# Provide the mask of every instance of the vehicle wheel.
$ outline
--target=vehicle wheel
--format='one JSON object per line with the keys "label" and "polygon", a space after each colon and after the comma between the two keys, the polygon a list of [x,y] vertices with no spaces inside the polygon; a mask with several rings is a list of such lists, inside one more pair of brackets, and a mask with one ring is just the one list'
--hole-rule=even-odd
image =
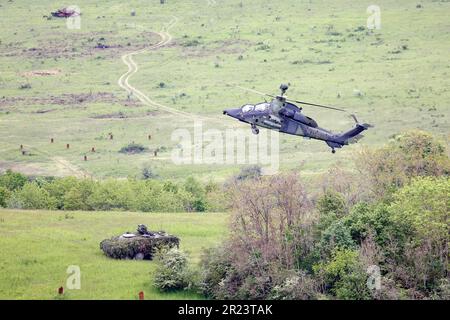
{"label": "vehicle wheel", "polygon": [[334,149],[332,149],[332,153],[335,154],[336,152],[336,150]]}

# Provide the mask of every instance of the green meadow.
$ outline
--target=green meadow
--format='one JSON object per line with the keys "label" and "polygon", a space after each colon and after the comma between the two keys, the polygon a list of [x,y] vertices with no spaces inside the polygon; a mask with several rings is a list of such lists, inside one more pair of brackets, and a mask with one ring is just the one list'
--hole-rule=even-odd
{"label": "green meadow", "polygon": [[[0,214],[0,292],[0,299],[138,299],[138,293],[143,290],[145,299],[196,299],[202,297],[195,292],[187,291],[163,294],[153,287],[153,273],[155,269],[155,261],[116,260],[106,257],[100,249],[99,244],[102,240],[128,231],[133,232],[138,224],[143,223],[153,230],[163,230],[181,237],[180,248],[188,253],[194,268],[198,263],[203,250],[215,245],[223,238],[228,226],[227,215],[219,213],[188,214],[166,213],[80,212],[22,211],[1,209]],[[81,276],[81,289],[67,290],[66,281],[69,276],[66,272],[70,265],[80,266]],[[58,289],[61,285],[66,288],[63,296],[58,295]]]}
{"label": "green meadow", "polygon": [[[155,44],[160,39],[151,31],[161,31],[175,15],[179,21],[168,31],[174,38],[166,47],[141,52],[133,57],[140,69],[129,82],[156,102],[201,118],[205,129],[247,128],[222,115],[222,109],[262,101],[263,97],[241,90],[236,85],[276,94],[281,82],[290,82],[289,97],[301,100],[344,107],[357,113],[360,120],[375,125],[358,144],[349,146],[332,155],[325,143],[284,135],[280,136],[280,170],[297,169],[309,176],[321,173],[338,161],[348,167],[348,161],[360,147],[384,144],[394,133],[413,128],[428,130],[448,140],[450,89],[448,54],[450,47],[449,3],[444,1],[377,1],[381,14],[381,29],[367,30],[367,8],[373,2],[335,1],[268,1],[246,0],[214,1],[188,1],[168,0],[163,6],[157,1],[104,1],[96,4],[86,0],[75,1],[82,13],[80,29],[67,29],[65,19],[43,17],[62,6],[59,2],[14,0],[0,5],[0,166],[29,174],[58,176],[87,174],[96,178],[139,176],[144,167],[152,168],[162,178],[184,179],[186,172],[199,178],[221,180],[240,170],[240,165],[174,165],[170,156],[178,141],[171,141],[171,133],[178,128],[192,129],[194,118],[174,115],[156,107],[143,104],[118,86],[117,81],[127,69],[120,56]],[[354,125],[347,115],[304,106],[304,112],[315,118],[322,127],[341,132]],[[125,155],[117,151],[132,141],[142,144],[150,149],[143,154]],[[24,145],[26,156],[20,152],[19,145]],[[42,69],[54,72],[42,76]],[[153,154],[154,149],[161,150],[156,158]],[[114,140],[107,138],[113,132]]]}

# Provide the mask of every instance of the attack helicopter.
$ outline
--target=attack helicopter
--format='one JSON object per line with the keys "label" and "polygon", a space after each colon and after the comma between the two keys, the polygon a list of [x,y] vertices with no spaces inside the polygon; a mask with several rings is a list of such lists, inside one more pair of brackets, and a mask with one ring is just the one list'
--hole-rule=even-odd
{"label": "attack helicopter", "polygon": [[290,86],[283,84],[280,86],[281,94],[276,96],[259,92],[251,89],[241,88],[258,94],[268,96],[272,98],[271,102],[264,102],[256,104],[246,104],[239,108],[235,108],[223,110],[223,114],[249,124],[254,134],[259,134],[259,127],[275,130],[285,133],[323,141],[330,147],[333,154],[336,152],[334,148],[341,148],[345,145],[356,142],[363,137],[362,132],[372,126],[366,123],[360,124],[354,114],[350,114],[356,123],[355,127],[344,133],[334,133],[330,131],[319,127],[316,121],[302,113],[302,107],[299,107],[293,103],[329,109],[341,112],[349,112],[344,109],[289,99],[284,95]]}

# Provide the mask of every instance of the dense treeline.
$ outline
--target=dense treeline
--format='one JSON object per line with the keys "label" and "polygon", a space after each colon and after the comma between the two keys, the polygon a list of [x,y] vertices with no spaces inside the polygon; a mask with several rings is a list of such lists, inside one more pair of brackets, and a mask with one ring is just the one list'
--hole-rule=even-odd
{"label": "dense treeline", "polygon": [[231,186],[232,208],[231,236],[219,247],[209,250],[202,259],[199,287],[207,297],[219,299],[450,299],[449,259],[450,161],[443,144],[424,132],[413,131],[394,137],[387,146],[373,150],[365,150],[355,157],[356,172],[346,172],[338,168],[331,169],[321,180],[321,192],[317,194],[294,173],[237,182]]}
{"label": "dense treeline", "polygon": [[182,182],[175,182],[151,179],[139,180],[122,180],[112,179],[101,181],[97,181],[90,179],[80,179],[72,177],[60,178],[42,178],[30,179],[19,173],[8,171],[0,176],[0,206],[11,208],[24,209],[78,210],[118,210],[168,212],[187,211],[220,211],[224,210],[223,194],[220,185],[213,183],[203,184],[191,177]]}

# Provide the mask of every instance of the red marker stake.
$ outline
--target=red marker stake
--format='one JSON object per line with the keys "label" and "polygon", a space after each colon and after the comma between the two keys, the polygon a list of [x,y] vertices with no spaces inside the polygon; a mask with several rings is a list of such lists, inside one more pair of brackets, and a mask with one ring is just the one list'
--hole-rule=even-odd
{"label": "red marker stake", "polygon": [[141,291],[139,293],[139,300],[144,300],[144,293],[145,292]]}
{"label": "red marker stake", "polygon": [[64,292],[64,288],[62,287],[61,287],[59,289],[58,287],[58,292],[61,296]]}

